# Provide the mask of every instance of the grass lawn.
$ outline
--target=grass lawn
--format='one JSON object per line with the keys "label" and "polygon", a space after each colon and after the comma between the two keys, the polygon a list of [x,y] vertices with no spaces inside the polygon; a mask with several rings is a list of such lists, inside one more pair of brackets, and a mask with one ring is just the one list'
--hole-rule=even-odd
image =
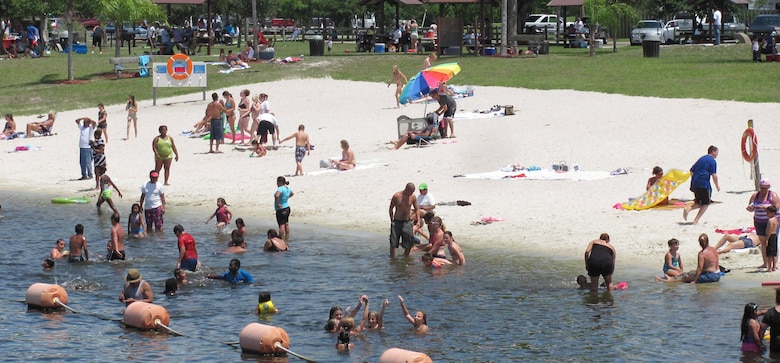
{"label": "grass lawn", "polygon": [[[642,47],[620,46],[617,53],[613,53],[611,44],[597,50],[594,58],[588,57],[588,49],[565,49],[559,46],[550,46],[550,54],[533,58],[465,57],[444,56],[437,63],[458,61],[463,71],[450,83],[461,85],[519,87],[534,89],[566,89],[670,98],[699,98],[756,102],[775,102],[780,94],[780,64],[752,63],[750,44],[730,44],[722,46],[662,46],[659,58],[642,58]],[[99,102],[108,104],[123,103],[130,93],[140,100],[152,97],[151,79],[147,78],[130,78],[114,79],[108,58],[114,54],[113,48],[101,54],[73,54],[76,83],[67,83],[67,54],[55,53],[40,59],[0,60],[0,76],[4,83],[0,91],[0,113],[37,114],[53,109],[57,111],[93,107]],[[251,69],[225,74],[218,73],[219,66],[207,66],[210,91],[243,84],[265,82],[295,78],[331,78],[357,81],[386,82],[390,80],[392,66],[396,63],[409,78],[422,67],[424,55],[385,53],[381,54],[355,53],[355,43],[335,43],[332,52],[322,57],[309,57],[309,42],[278,42],[275,47],[276,57],[305,56],[304,62],[285,65],[253,63]],[[159,98],[199,91],[191,88],[165,88],[158,91]],[[205,49],[192,59],[198,61],[216,61],[219,47],[214,47],[211,57],[204,55]],[[146,49],[132,48],[133,54],[140,54]],[[127,48],[123,48],[120,56],[127,56]],[[239,52],[239,48],[232,46],[227,48]]]}

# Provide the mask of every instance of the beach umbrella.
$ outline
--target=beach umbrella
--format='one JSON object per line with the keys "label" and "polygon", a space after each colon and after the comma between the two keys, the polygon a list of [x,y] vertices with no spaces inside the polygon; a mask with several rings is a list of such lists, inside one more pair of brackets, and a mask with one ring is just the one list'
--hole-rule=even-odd
{"label": "beach umbrella", "polygon": [[437,89],[440,83],[447,81],[460,72],[460,67],[456,62],[437,65],[427,68],[419,72],[413,77],[409,81],[404,87],[400,96],[400,103],[405,104],[423,97],[429,94],[431,89]]}

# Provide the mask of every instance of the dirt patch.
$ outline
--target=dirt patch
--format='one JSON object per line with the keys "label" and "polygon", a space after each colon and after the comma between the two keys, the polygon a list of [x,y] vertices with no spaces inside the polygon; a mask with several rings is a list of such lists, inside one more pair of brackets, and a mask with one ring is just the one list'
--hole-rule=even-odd
{"label": "dirt patch", "polygon": [[68,85],[77,84],[85,84],[89,82],[89,80],[80,79],[77,79],[73,80],[69,80],[55,81],[51,83],[56,84],[70,84]]}

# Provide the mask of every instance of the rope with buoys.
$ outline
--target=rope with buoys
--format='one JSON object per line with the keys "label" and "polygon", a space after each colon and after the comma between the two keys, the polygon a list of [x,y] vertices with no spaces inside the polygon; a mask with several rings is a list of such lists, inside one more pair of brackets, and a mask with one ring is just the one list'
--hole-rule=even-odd
{"label": "rope with buoys", "polygon": [[154,322],[155,325],[164,329],[176,335],[182,336],[186,336],[185,335],[169,327],[162,323],[163,322],[159,319],[156,319]]}
{"label": "rope with buoys", "polygon": [[60,298],[54,297],[52,301],[56,304],[61,306],[74,313],[79,313],[79,312],[63,303],[58,299]]}
{"label": "rope with buoys", "polygon": [[285,349],[279,341],[274,344],[274,348],[283,350],[284,351],[296,357],[309,362],[316,362],[314,363],[318,362],[312,359],[296,353],[286,348]]}
{"label": "rope with buoys", "polygon": [[[756,159],[757,155],[757,139],[753,128],[747,128],[742,136],[741,143],[741,151],[743,159],[747,162],[752,162]],[[749,144],[749,150],[748,152],[748,142]]]}

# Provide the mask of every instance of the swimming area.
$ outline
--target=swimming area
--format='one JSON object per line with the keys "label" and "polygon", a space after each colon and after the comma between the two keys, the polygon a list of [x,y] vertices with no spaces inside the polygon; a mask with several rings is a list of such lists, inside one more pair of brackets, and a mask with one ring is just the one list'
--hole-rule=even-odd
{"label": "swimming area", "polygon": [[[739,324],[743,305],[751,301],[767,307],[774,302],[774,290],[725,276],[718,285],[656,284],[651,275],[660,273],[662,256],[658,256],[659,272],[631,268],[620,264],[620,241],[614,241],[618,254],[616,281],[628,281],[631,287],[624,291],[590,293],[576,290],[574,277],[583,272],[583,261],[525,254],[521,245],[510,252],[460,241],[469,263],[464,267],[450,266],[437,270],[423,268],[418,255],[389,261],[387,235],[337,230],[299,224],[292,209],[290,252],[265,254],[261,251],[266,229],[276,227],[273,220],[235,214],[246,221],[249,232],[247,254],[224,254],[230,236],[202,223],[213,210],[172,205],[167,209],[164,233],[126,241],[127,262],[105,262],[105,255],[110,226],[108,207],[99,217],[93,205],[52,205],[49,196],[0,191],[0,256],[6,257],[0,267],[0,323],[4,329],[0,337],[4,361],[99,361],[122,360],[167,361],[286,361],[245,354],[226,342],[237,342],[241,328],[254,321],[284,328],[291,338],[291,350],[321,362],[376,362],[384,350],[393,347],[424,352],[437,362],[594,361],[752,361],[739,351]],[[137,268],[154,289],[155,303],[168,309],[172,327],[186,336],[155,332],[143,332],[121,325],[123,304],[117,300],[128,268]],[[322,330],[332,305],[355,306],[361,293],[368,294],[372,310],[379,310],[385,297],[391,301],[385,315],[385,329],[352,339],[357,348],[345,354],[335,351],[336,336]],[[191,284],[172,297],[163,296],[164,280],[171,277],[178,253],[172,229],[177,222],[196,238],[203,270],[188,275]],[[43,272],[40,263],[59,237],[68,240],[76,223],[84,224],[92,261],[82,265],[58,261],[54,271]],[[81,313],[29,311],[24,303],[26,289],[35,282],[59,284],[69,293],[69,306]],[[240,258],[243,269],[251,273],[257,284],[237,286],[202,278],[206,274],[224,272],[231,258]],[[422,309],[428,314],[429,334],[422,336],[412,334],[395,296],[402,294],[411,313]],[[280,314],[258,317],[252,314],[259,291],[269,290]],[[133,196],[117,202],[124,226]],[[583,236],[583,250],[587,241],[598,236]]]}

